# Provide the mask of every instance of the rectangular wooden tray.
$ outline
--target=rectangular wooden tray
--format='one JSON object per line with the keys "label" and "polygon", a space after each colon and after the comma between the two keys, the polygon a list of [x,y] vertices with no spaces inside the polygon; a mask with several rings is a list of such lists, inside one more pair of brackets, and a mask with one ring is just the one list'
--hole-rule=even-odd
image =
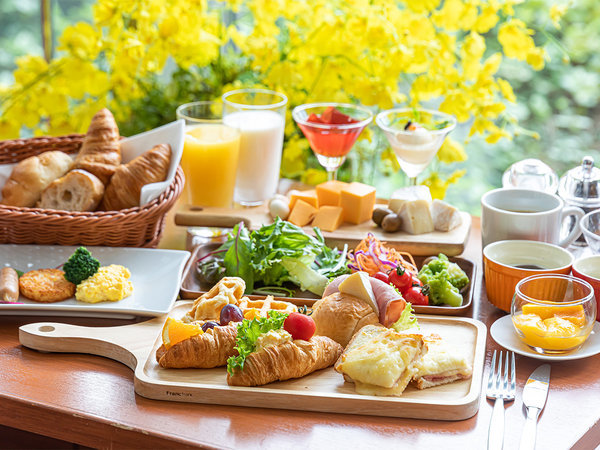
{"label": "rectangular wooden tray", "polygon": [[[419,314],[454,315],[464,315],[471,306],[474,294],[474,289],[477,273],[477,268],[475,263],[469,259],[458,257],[451,257],[450,260],[457,263],[469,278],[470,282],[468,286],[462,291],[463,301],[462,305],[458,307],[442,306],[420,306],[416,305],[412,308]],[[208,243],[196,246],[184,269],[180,294],[181,298],[186,299],[196,299],[211,288],[212,286],[201,283],[196,275],[197,260],[202,257],[218,248],[222,244],[218,243]],[[310,306],[320,298],[311,292],[294,289],[293,297],[288,298],[282,297],[277,298],[291,302],[297,305],[303,305]],[[419,268],[427,256],[415,256],[414,259]]]}
{"label": "rectangular wooden tray", "polygon": [[[458,227],[447,232],[436,231],[418,235],[412,235],[405,232],[385,233],[370,220],[359,225],[345,224],[333,232],[322,232],[326,242],[329,246],[338,246],[342,243],[348,243],[355,246],[371,231],[377,238],[400,250],[408,252],[414,255],[428,255],[443,253],[449,256],[456,256],[463,253],[470,232],[471,222],[471,216],[465,212],[461,212],[462,224]],[[256,229],[273,222],[269,215],[267,204],[255,207],[233,209],[229,208],[205,208],[187,205],[176,213],[175,224],[183,226],[219,227],[232,227],[243,221],[249,229]],[[313,227],[303,227],[307,231],[311,231]]]}
{"label": "rectangular wooden tray", "polygon": [[[435,332],[451,343],[464,349],[473,365],[473,375],[470,379],[422,390],[409,386],[401,397],[380,397],[355,394],[353,383],[345,383],[342,376],[330,368],[319,371],[302,378],[274,383],[259,387],[233,387],[226,384],[226,368],[206,369],[163,369],[156,364],[155,353],[161,342],[160,332],[167,316],[136,324],[118,327],[82,327],[59,323],[35,323],[22,326],[19,330],[19,341],[27,347],[48,352],[77,352],[105,356],[124,363],[135,371],[134,385],[136,393],[148,398],[163,400],[213,404],[300,410],[439,420],[463,420],[477,414],[480,400],[487,329],[483,323],[469,318],[445,317],[423,315],[418,317],[423,332]],[[169,315],[178,319],[190,309],[192,302],[179,302]]]}

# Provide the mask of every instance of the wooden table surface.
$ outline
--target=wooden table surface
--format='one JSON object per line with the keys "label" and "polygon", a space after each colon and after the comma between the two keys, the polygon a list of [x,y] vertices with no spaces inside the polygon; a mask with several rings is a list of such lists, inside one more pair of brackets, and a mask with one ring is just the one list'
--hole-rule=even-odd
{"label": "wooden table surface", "polygon": [[[133,372],[120,363],[100,357],[81,354],[45,354],[22,347],[18,340],[18,327],[23,324],[48,320],[93,326],[110,326],[132,322],[110,319],[65,319],[45,317],[20,317],[0,316],[0,437],[5,426],[95,448],[163,448],[167,447],[248,448],[405,448],[441,448],[446,449],[485,448],[492,404],[482,395],[478,414],[467,420],[452,422],[377,417],[166,402],[146,399],[134,394]],[[537,449],[594,448],[600,441],[600,355],[588,359],[552,364],[551,385],[548,401],[538,423]],[[523,386],[530,373],[543,362],[517,355],[517,400],[506,407],[505,449],[517,448],[525,419],[521,398]],[[474,305],[467,315],[481,320],[489,326],[505,314],[487,302],[482,277],[478,276]],[[479,221],[475,219],[471,236],[464,256],[476,261],[481,275],[481,254]],[[181,245],[183,232],[170,224],[162,246]],[[492,351],[500,348],[488,334],[485,381]]]}

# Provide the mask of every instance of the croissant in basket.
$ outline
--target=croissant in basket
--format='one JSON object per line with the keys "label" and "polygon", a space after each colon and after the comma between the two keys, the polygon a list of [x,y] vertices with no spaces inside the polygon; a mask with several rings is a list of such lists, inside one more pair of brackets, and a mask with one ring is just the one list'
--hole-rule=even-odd
{"label": "croissant in basket", "polygon": [[118,127],[112,114],[108,109],[104,108],[94,115],[87,132],[80,150],[75,160],[75,168],[85,170],[91,173],[97,177],[106,185],[114,174],[116,169],[121,163],[120,135]]}
{"label": "croissant in basket", "polygon": [[118,210],[131,208],[140,205],[140,195],[142,187],[147,184],[164,181],[167,176],[170,164],[171,156],[171,147],[167,144],[159,144],[126,164],[121,165],[116,168],[115,172],[106,188],[102,204],[102,209],[107,210]]}

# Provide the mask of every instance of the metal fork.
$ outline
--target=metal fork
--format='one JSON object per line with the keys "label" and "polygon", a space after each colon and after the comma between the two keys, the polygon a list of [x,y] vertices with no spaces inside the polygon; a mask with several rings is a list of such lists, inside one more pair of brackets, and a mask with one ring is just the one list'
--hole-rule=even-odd
{"label": "metal fork", "polygon": [[[514,401],[516,389],[515,378],[515,357],[514,352],[506,352],[503,377],[501,377],[502,367],[503,351],[499,352],[498,364],[496,368],[496,349],[493,354],[489,376],[486,395],[488,399],[495,399],[494,406],[489,428],[488,439],[488,450],[503,449],[504,431],[504,401]],[[508,374],[510,369],[511,375],[509,381]],[[509,366],[509,353],[511,357]]]}

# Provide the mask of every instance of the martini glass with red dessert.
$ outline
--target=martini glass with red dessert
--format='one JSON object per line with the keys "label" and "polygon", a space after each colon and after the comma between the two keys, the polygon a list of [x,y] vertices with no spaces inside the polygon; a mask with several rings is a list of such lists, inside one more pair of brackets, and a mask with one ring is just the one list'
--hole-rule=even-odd
{"label": "martini glass with red dessert", "polygon": [[314,103],[297,106],[292,112],[292,117],[301,129],[308,141],[319,162],[327,172],[329,181],[337,178],[337,170],[342,165],[357,139],[363,130],[373,119],[373,114],[366,108],[356,105],[341,103]]}

